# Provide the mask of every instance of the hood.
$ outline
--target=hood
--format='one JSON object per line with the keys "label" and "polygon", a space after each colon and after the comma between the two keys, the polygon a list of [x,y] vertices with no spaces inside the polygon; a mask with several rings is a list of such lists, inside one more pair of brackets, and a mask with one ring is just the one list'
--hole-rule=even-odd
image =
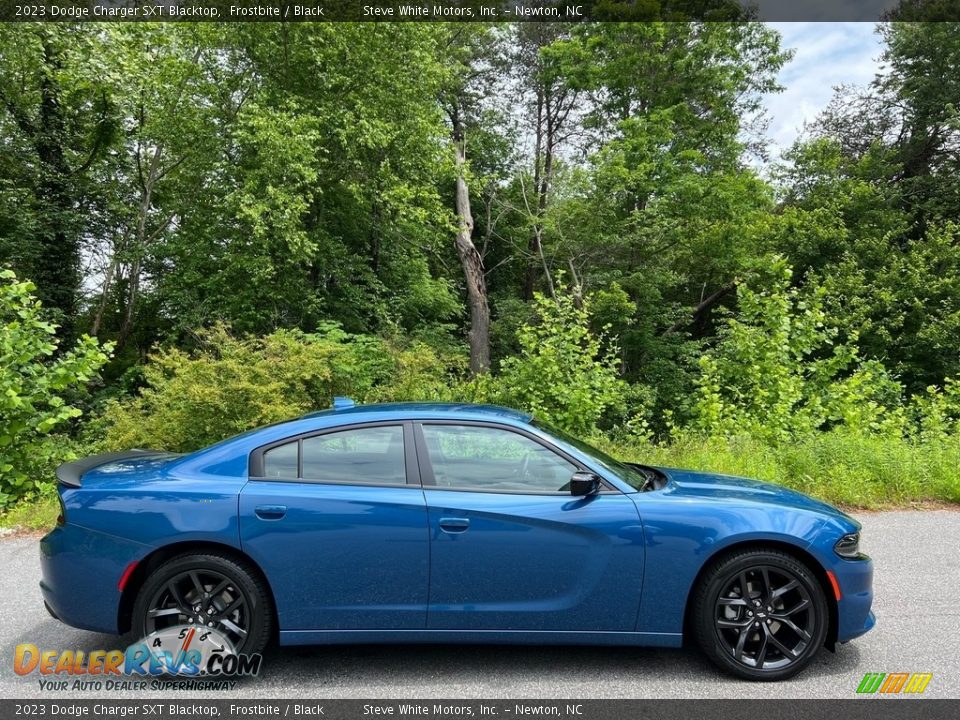
{"label": "hood", "polygon": [[804,494],[779,485],[740,477],[668,468],[657,468],[667,475],[669,491],[675,496],[722,501],[736,501],[775,505],[814,512],[842,519],[858,525],[850,516],[833,506]]}

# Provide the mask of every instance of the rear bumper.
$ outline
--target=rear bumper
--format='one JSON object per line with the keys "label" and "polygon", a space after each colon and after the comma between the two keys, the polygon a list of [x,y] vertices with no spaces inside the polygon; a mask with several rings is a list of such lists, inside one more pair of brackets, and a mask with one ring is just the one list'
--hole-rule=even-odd
{"label": "rear bumper", "polygon": [[40,587],[47,610],[52,616],[69,625],[86,630],[114,634],[118,634],[118,613],[121,594],[118,588],[119,579],[128,565],[146,555],[150,547],[68,523],[53,530],[40,541],[41,580]]}

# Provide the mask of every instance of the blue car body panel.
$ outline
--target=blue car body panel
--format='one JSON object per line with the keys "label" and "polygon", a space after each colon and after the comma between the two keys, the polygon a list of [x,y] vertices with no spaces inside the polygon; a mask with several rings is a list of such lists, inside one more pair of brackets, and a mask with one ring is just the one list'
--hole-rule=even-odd
{"label": "blue car body panel", "polygon": [[626,495],[602,494],[586,497],[499,494],[425,489],[430,525],[431,553],[430,601],[427,628],[434,630],[634,631],[643,575],[644,535],[636,507]]}
{"label": "blue car body panel", "polygon": [[[420,487],[378,487],[266,481],[250,481],[240,495],[240,517],[243,548],[264,571],[272,588],[283,630],[329,629],[333,630],[424,629],[426,625],[430,562],[426,508]],[[281,519],[263,519],[257,516],[255,507],[286,505],[286,512]]]}
{"label": "blue car body panel", "polygon": [[[41,540],[44,599],[57,618],[77,627],[114,634],[122,629],[120,579],[131,566],[159,549],[212,543],[244,554],[261,569],[273,593],[282,644],[356,642],[531,642],[678,646],[683,638],[685,608],[698,575],[716,554],[745,543],[775,543],[811,560],[823,577],[832,572],[843,595],[836,605],[836,640],[847,641],[872,628],[872,562],[840,558],[832,549],[839,537],[860,529],[856,522],[835,508],[779,486],[738,478],[666,469],[664,487],[641,493],[595,458],[531,423],[525,413],[488,406],[414,403],[324,411],[246,433],[186,456],[141,453],[83,470],[78,487],[60,487],[66,521]],[[421,421],[482,423],[520,432],[542,441],[604,479],[605,491],[587,498],[555,493],[465,491],[420,484],[409,428]],[[334,482],[250,478],[251,454],[265,445],[318,431],[381,422],[406,426],[408,485],[375,485],[356,477]]]}

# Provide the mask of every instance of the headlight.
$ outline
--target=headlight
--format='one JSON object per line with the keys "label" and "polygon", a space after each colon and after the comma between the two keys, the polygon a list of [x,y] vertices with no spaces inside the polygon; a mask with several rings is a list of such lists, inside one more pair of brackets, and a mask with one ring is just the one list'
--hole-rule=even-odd
{"label": "headlight", "polygon": [[860,555],[859,547],[860,537],[860,532],[845,535],[838,540],[834,547],[835,552],[842,557],[850,559],[857,559]]}

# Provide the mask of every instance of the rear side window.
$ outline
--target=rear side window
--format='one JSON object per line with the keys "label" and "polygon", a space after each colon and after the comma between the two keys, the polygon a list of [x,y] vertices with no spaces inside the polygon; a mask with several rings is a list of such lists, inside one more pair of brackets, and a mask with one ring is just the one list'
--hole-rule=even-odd
{"label": "rear side window", "polygon": [[357,428],[310,437],[273,448],[263,454],[263,471],[265,478],[298,479],[319,482],[346,482],[406,485],[403,427],[399,425]]}
{"label": "rear side window", "polygon": [[264,453],[264,476],[269,478],[288,479],[296,479],[298,475],[298,442],[294,441],[271,449]]}

